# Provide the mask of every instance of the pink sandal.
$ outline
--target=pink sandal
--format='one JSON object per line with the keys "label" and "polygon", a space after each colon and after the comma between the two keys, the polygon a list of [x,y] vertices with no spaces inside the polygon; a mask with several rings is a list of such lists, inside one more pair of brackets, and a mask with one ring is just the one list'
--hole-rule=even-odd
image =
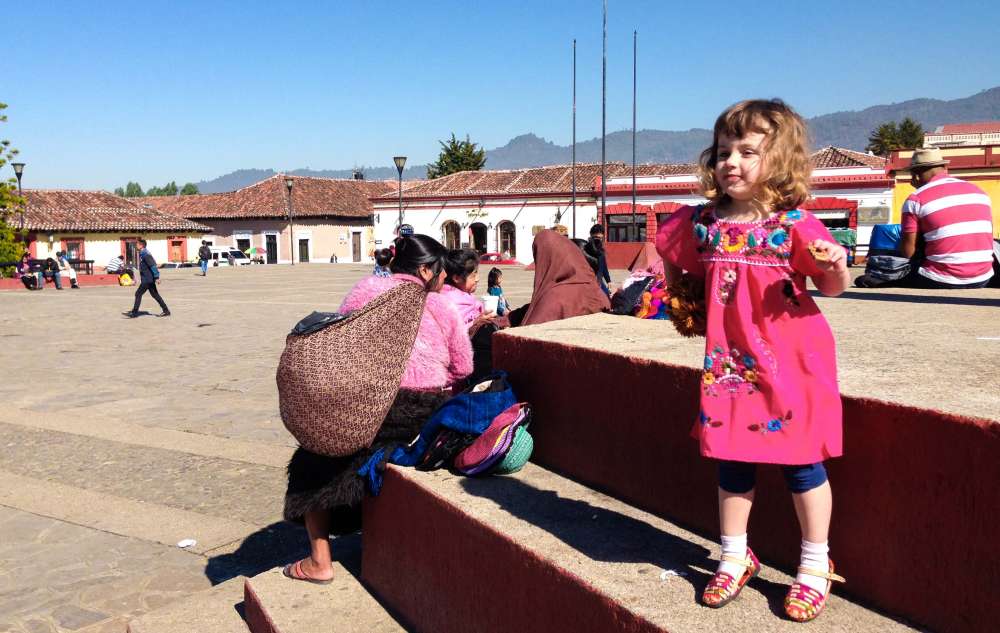
{"label": "pink sandal", "polygon": [[720,608],[737,598],[745,584],[760,573],[761,567],[759,561],[750,548],[747,548],[747,557],[743,559],[725,555],[720,558],[724,561],[734,563],[744,567],[745,571],[739,580],[724,572],[716,572],[704,590],[702,596],[702,602],[707,606],[713,608]]}
{"label": "pink sandal", "polygon": [[282,571],[283,575],[288,578],[307,582],[319,585],[328,585],[332,583],[334,579],[318,579],[312,578],[306,575],[301,566],[302,561],[301,560],[285,566]]}
{"label": "pink sandal", "polygon": [[830,559],[829,566],[829,571],[825,571],[803,567],[799,567],[798,571],[805,574],[827,579],[828,581],[825,594],[821,595],[817,590],[795,581],[791,586],[784,601],[785,614],[791,619],[797,622],[808,622],[818,617],[824,608],[831,591],[833,582],[846,582],[845,578],[834,573],[834,563]]}

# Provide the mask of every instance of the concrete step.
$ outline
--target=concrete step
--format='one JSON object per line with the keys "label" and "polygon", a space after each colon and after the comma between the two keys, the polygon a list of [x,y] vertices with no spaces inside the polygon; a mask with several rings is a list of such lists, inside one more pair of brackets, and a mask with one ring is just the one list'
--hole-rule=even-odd
{"label": "concrete step", "polygon": [[367,590],[352,572],[340,562],[334,562],[335,581],[331,584],[323,586],[289,579],[283,576],[281,568],[276,568],[246,580],[245,591],[246,618],[250,633],[313,633],[318,631],[341,633],[397,633],[407,631]]}
{"label": "concrete step", "polygon": [[238,576],[209,589],[172,603],[130,621],[127,628],[127,633],[190,633],[194,631],[210,631],[214,633],[247,633],[247,626],[242,616],[243,588],[245,577]]}
{"label": "concrete step", "polygon": [[[783,598],[792,577],[768,566],[735,602],[718,611],[701,606],[698,597],[716,566],[718,546],[676,525],[529,463],[522,472],[510,477],[464,478],[442,471],[427,473],[390,466],[381,496],[365,501],[362,579],[382,600],[417,630],[437,633],[591,631],[663,632],[724,631],[802,631],[797,624],[783,618]],[[912,628],[834,594],[821,617],[810,625],[810,631],[904,631]],[[797,540],[786,545],[797,549]]]}
{"label": "concrete step", "polygon": [[[836,501],[830,536],[834,560],[851,581],[842,591],[881,609],[937,630],[976,633],[993,617],[992,605],[1000,603],[997,565],[970,565],[969,560],[1000,560],[1000,541],[993,537],[996,510],[1000,503],[1000,393],[992,377],[984,384],[968,383],[965,371],[945,367],[926,388],[900,381],[896,373],[885,370],[883,359],[891,356],[900,367],[923,367],[929,351],[909,346],[903,357],[884,352],[894,337],[871,336],[870,326],[879,320],[858,302],[836,322],[844,423],[844,455],[826,462]],[[534,404],[531,432],[535,441],[532,461],[703,534],[718,534],[717,465],[702,456],[689,431],[698,418],[704,339],[682,339],[668,323],[598,314],[503,331],[493,339],[493,364],[508,371],[518,397]],[[761,467],[749,531],[756,553],[789,570],[797,564],[799,525],[778,467]],[[926,313],[953,322],[982,322],[984,307],[966,306],[958,318],[948,309]],[[973,367],[984,352],[963,339],[961,351],[949,350]],[[920,582],[900,582],[899,578],[920,578]]]}

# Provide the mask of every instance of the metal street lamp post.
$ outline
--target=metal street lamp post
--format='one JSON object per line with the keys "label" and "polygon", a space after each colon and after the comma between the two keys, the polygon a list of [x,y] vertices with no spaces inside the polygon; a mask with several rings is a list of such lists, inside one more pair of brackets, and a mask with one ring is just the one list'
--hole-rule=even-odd
{"label": "metal street lamp post", "polygon": [[289,177],[285,177],[285,184],[288,194],[288,216],[290,235],[290,255],[291,263],[294,267],[295,261],[295,253],[294,222],[293,224],[294,216],[292,197],[292,190],[294,183],[293,178]]}
{"label": "metal street lamp post", "polygon": [[404,156],[395,156],[393,159],[398,172],[398,220],[396,234],[401,236],[401,229],[403,221],[402,190],[401,187],[402,175],[407,158]]}
{"label": "metal street lamp post", "polygon": [[[21,184],[22,176],[25,165],[25,163],[11,163],[14,170],[18,185],[18,195],[23,198],[23,193]],[[22,202],[20,229],[23,232],[25,220],[25,210],[26,203]]]}

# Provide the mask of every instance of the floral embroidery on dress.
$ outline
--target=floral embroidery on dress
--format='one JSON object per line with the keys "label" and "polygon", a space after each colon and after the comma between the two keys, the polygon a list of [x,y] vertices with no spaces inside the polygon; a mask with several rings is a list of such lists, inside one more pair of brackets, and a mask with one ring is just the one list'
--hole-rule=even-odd
{"label": "floral embroidery on dress", "polygon": [[704,371],[702,377],[703,388],[706,395],[713,396],[719,396],[720,389],[724,389],[733,397],[742,393],[751,394],[758,390],[757,384],[759,368],[757,362],[751,354],[743,354],[735,348],[731,348],[727,353],[721,346],[716,345],[710,354],[706,354],[704,361]]}
{"label": "floral embroidery on dress", "polygon": [[791,256],[791,244],[790,233],[793,225],[804,217],[799,209],[776,214],[761,222],[732,223],[716,218],[712,209],[708,207],[698,207],[692,215],[694,237],[704,261],[719,260],[772,265],[786,265]]}
{"label": "floral embroidery on dress", "polygon": [[792,411],[787,411],[784,417],[773,418],[762,424],[752,424],[747,427],[750,432],[759,432],[764,435],[784,430],[790,424],[792,417]]}
{"label": "floral embroidery on dress", "polygon": [[720,277],[721,280],[716,290],[716,299],[720,304],[727,305],[733,298],[738,274],[736,269],[731,268],[723,271]]}

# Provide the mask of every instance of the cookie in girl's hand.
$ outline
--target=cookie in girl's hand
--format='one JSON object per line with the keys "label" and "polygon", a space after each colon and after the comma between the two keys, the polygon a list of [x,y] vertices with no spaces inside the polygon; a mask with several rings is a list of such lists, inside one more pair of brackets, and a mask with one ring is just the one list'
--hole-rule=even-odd
{"label": "cookie in girl's hand", "polygon": [[830,262],[830,253],[824,248],[819,247],[814,243],[808,244],[808,250],[816,262]]}

